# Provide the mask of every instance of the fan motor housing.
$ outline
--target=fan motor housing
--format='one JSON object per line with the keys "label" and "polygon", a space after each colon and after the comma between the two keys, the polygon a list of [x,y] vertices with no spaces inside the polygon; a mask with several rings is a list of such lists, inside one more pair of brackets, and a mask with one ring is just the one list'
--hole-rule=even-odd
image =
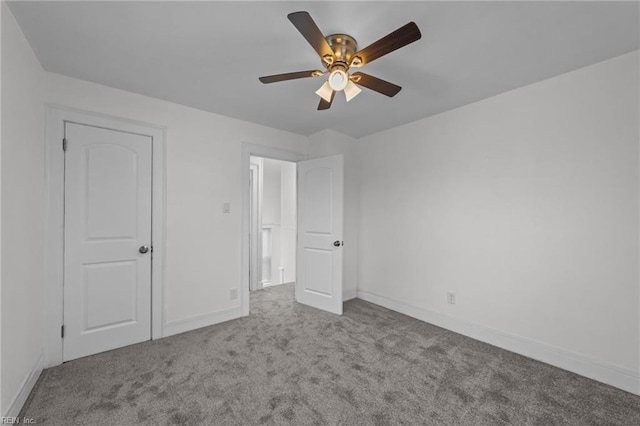
{"label": "fan motor housing", "polygon": [[327,42],[333,51],[336,58],[335,63],[342,63],[348,66],[353,55],[353,54],[357,52],[357,41],[352,37],[345,34],[333,34],[326,37]]}

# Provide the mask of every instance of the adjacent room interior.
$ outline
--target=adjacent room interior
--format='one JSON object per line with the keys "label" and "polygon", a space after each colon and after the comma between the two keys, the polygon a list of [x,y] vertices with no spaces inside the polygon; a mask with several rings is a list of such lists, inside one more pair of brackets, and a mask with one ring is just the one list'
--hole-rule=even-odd
{"label": "adjacent room interior", "polygon": [[59,424],[426,424],[431,425],[640,424],[640,2],[367,2],[185,2],[1,1],[0,224],[0,415],[5,423]]}
{"label": "adjacent room interior", "polygon": [[297,222],[296,207],[296,163],[260,157],[250,157],[250,164],[250,254],[250,290],[253,291],[276,285],[294,283],[296,274],[295,266],[296,262],[296,226]]}

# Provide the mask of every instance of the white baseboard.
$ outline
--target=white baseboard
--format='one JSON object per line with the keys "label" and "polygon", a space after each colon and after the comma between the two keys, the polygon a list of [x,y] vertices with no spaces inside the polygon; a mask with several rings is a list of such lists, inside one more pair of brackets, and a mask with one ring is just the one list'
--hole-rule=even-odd
{"label": "white baseboard", "polygon": [[525,338],[465,320],[446,315],[438,312],[422,308],[367,291],[357,291],[358,298],[455,332],[557,367],[618,388],[635,394],[640,395],[640,373],[609,364],[605,362],[563,349],[551,346],[541,342]]}
{"label": "white baseboard", "polygon": [[43,370],[44,362],[44,356],[41,354],[27,377],[23,381],[18,392],[14,397],[11,403],[6,411],[3,415],[3,417],[17,417],[25,403],[39,377]]}
{"label": "white baseboard", "polygon": [[242,315],[241,306],[231,308],[212,312],[185,319],[170,321],[166,323],[163,329],[163,337],[167,337],[173,335],[212,325],[241,317]]}
{"label": "white baseboard", "polygon": [[263,288],[275,287],[276,286],[282,285],[295,284],[295,282],[292,282],[278,283],[271,281],[269,281],[262,284]]}
{"label": "white baseboard", "polygon": [[354,299],[357,297],[357,291],[354,289],[348,289],[343,291],[343,301]]}

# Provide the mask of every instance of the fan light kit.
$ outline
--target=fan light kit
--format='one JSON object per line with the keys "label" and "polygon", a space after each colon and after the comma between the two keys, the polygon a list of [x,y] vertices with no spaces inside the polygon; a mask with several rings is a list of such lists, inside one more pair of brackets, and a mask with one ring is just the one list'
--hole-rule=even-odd
{"label": "fan light kit", "polygon": [[347,73],[341,70],[335,70],[331,72],[328,80],[329,84],[333,90],[338,91],[342,90],[346,87],[348,80]]}
{"label": "fan light kit", "polygon": [[312,70],[267,76],[258,78],[264,84],[309,77],[316,77],[328,75],[327,79],[315,93],[321,98],[318,110],[330,109],[336,92],[344,91],[347,103],[361,92],[360,85],[390,97],[394,96],[400,91],[402,87],[361,72],[349,73],[350,68],[359,68],[383,56],[420,39],[421,34],[416,24],[411,22],[373,43],[362,50],[358,50],[356,40],[351,36],[344,34],[335,34],[325,37],[307,12],[302,11],[289,14],[288,18],[319,55],[326,71]]}
{"label": "fan light kit", "polygon": [[330,73],[328,78],[322,86],[315,93],[317,94],[327,102],[331,102],[334,91],[344,91],[347,102],[354,98],[354,97],[361,92],[360,88],[350,80],[350,76],[346,72],[341,69],[336,69]]}

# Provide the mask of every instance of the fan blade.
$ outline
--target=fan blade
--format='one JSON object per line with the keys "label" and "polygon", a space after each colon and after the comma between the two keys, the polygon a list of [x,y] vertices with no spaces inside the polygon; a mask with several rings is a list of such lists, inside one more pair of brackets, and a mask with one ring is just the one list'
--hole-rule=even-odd
{"label": "fan blade", "polygon": [[326,63],[332,63],[335,58],[334,52],[329,45],[321,31],[311,17],[308,12],[302,11],[288,14],[288,18],[319,55]]}
{"label": "fan blade", "polygon": [[318,70],[311,70],[307,71],[304,71],[273,75],[260,77],[259,78],[260,81],[265,84],[283,81],[303,78],[312,77],[318,76],[323,74],[323,72]]}
{"label": "fan blade", "polygon": [[367,74],[361,72],[357,72],[352,74],[353,77],[359,77],[359,80],[354,79],[354,82],[357,84],[365,87],[387,96],[392,97],[396,95],[402,88],[401,87],[389,82]]}
{"label": "fan blade", "polygon": [[331,100],[328,102],[321,98],[317,110],[326,110],[330,108],[332,104],[336,92],[334,91],[333,91],[331,96]]}
{"label": "fan blade", "polygon": [[407,24],[359,51],[352,56],[350,66],[355,67],[360,67],[396,50],[420,39],[421,34],[417,26],[413,21]]}

